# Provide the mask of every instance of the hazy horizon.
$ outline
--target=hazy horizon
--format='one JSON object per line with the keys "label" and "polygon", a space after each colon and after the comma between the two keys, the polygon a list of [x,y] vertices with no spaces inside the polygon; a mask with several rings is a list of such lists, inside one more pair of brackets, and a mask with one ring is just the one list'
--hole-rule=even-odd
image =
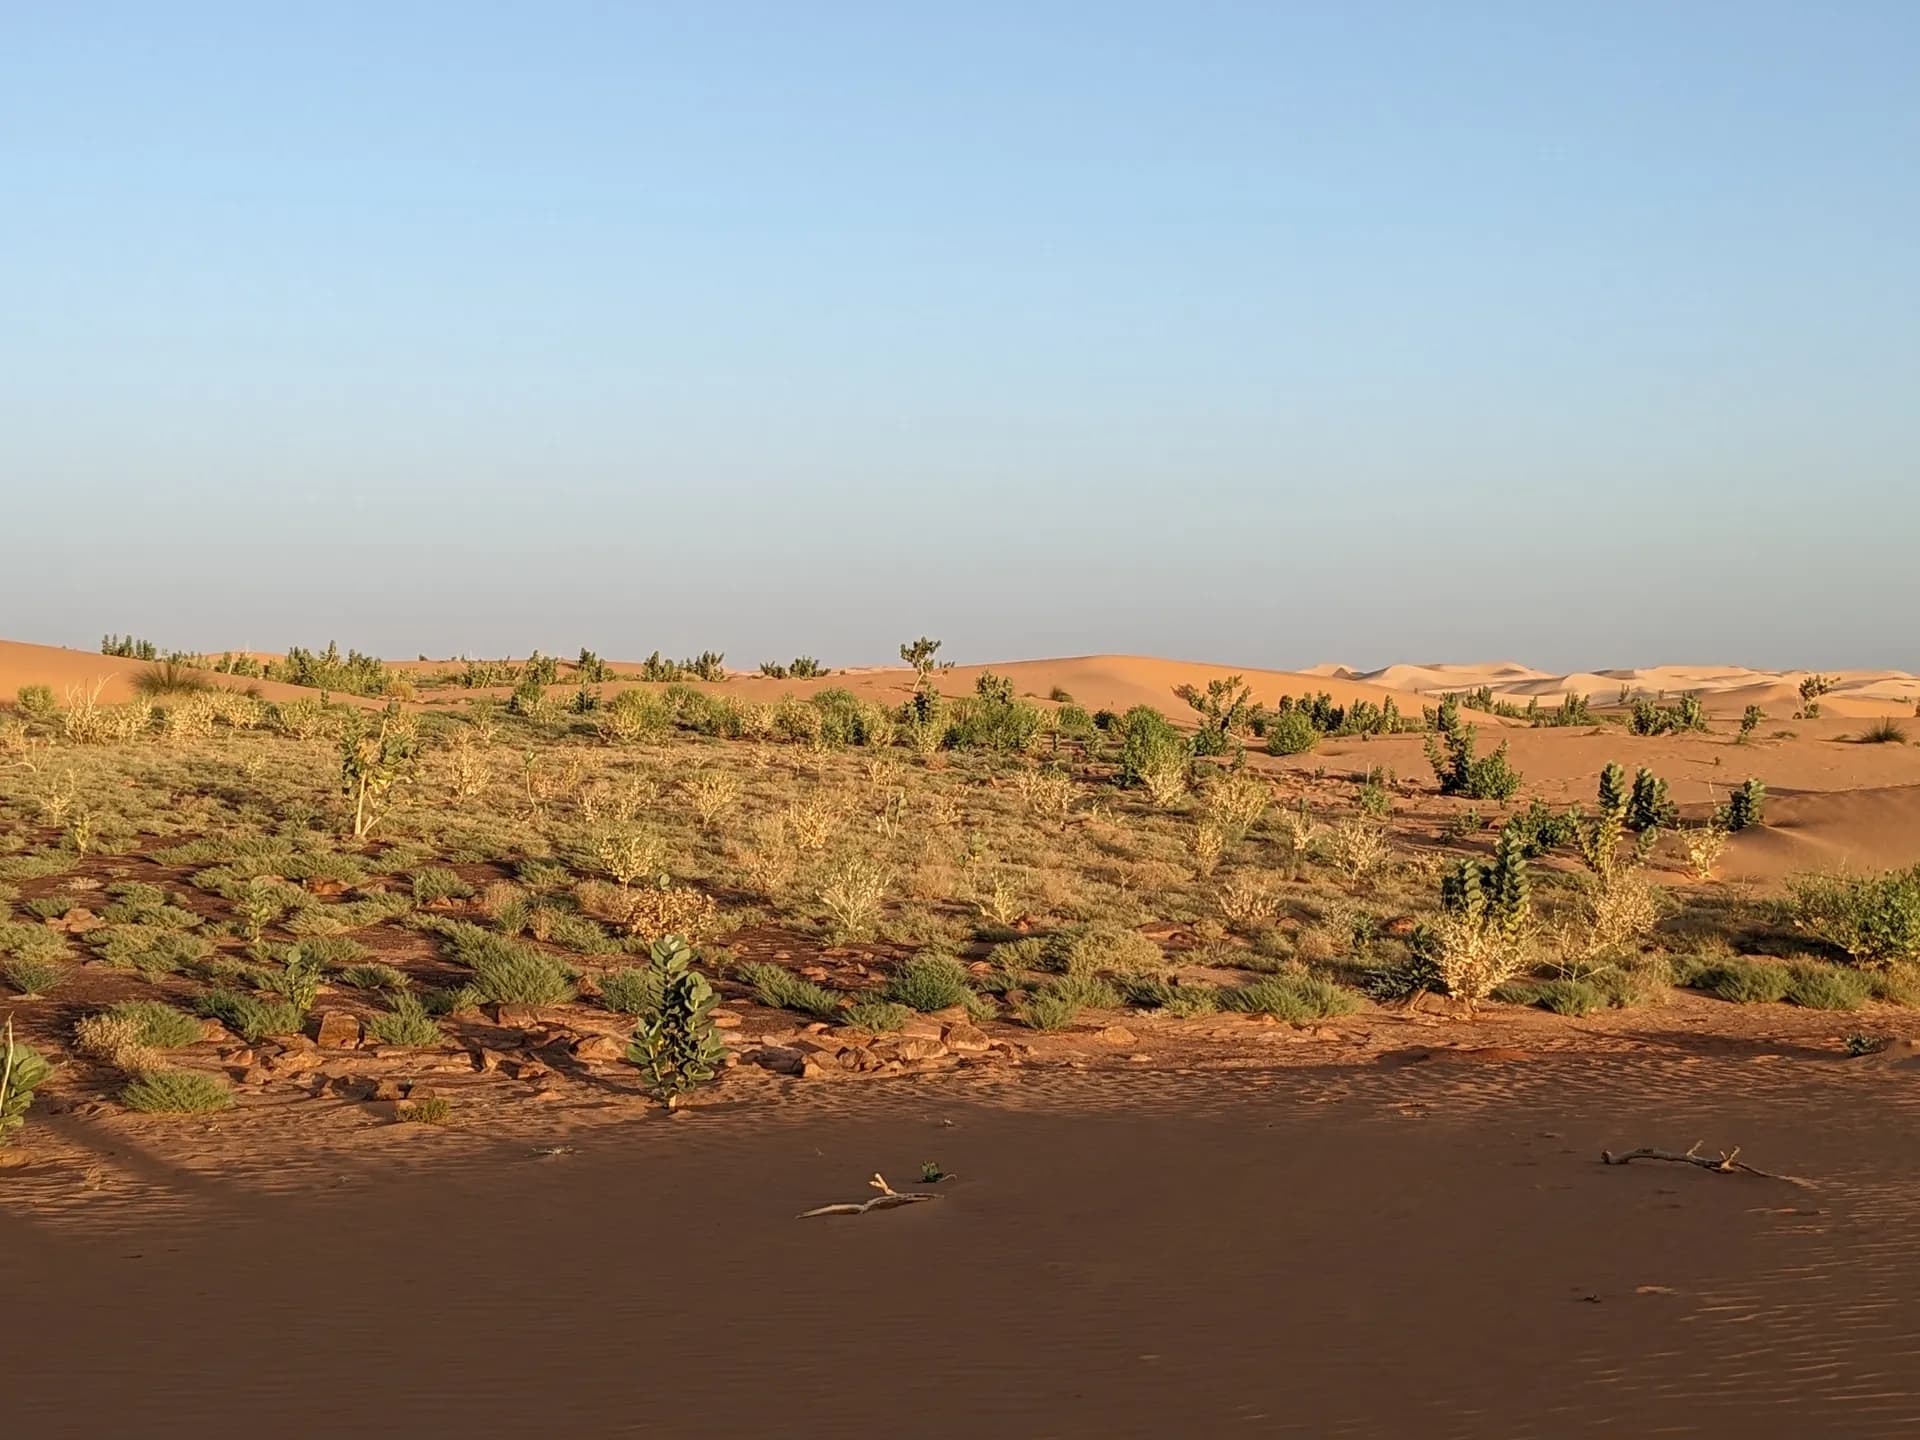
{"label": "hazy horizon", "polygon": [[517,13],[429,3],[284,14],[231,3],[22,11],[0,22],[0,192],[17,219],[0,241],[1,638],[86,647],[128,630],[169,649],[349,645],[388,656],[721,650],[740,667],[808,652],[835,666],[892,662],[900,640],[931,633],[961,662],[1122,651],[1272,668],[1508,658],[1550,671],[1675,663],[1912,670],[1920,521],[1919,9],[1864,1],[1817,12],[1794,6],[1006,6],[917,15],[879,6],[540,7]]}

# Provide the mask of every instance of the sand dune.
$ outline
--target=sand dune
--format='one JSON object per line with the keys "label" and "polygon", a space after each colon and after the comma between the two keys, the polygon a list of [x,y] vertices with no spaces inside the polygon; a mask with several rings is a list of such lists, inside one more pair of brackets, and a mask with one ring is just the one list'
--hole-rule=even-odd
{"label": "sand dune", "polygon": [[[12,700],[22,686],[45,685],[52,690],[57,703],[65,704],[70,691],[91,692],[98,684],[100,703],[119,704],[136,698],[135,679],[156,669],[155,663],[77,650],[0,640],[0,699]],[[195,671],[211,686],[245,691],[275,702],[314,696],[313,690],[288,684],[220,674],[212,671]],[[330,697],[342,703],[373,704],[355,697],[337,694]]]}
{"label": "sand dune", "polygon": [[[1425,696],[1489,687],[1497,697],[1520,705],[1536,699],[1543,705],[1557,704],[1566,695],[1582,695],[1601,707],[1617,703],[1621,689],[1670,698],[1696,692],[1713,715],[1738,714],[1754,703],[1783,720],[1801,705],[1799,687],[1812,671],[1775,672],[1736,666],[1672,665],[1570,672],[1556,675],[1510,662],[1481,664],[1396,664],[1355,676],[1360,681]],[[1826,671],[1834,687],[1819,699],[1823,713],[1854,718],[1912,714],[1920,699],[1920,678],[1900,670]],[[1335,667],[1313,667],[1312,674]]]}

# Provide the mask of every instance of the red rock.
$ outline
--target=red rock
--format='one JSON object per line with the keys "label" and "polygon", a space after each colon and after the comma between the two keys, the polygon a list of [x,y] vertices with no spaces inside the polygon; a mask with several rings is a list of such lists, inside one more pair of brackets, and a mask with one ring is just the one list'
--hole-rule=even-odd
{"label": "red rock", "polygon": [[575,1058],[584,1062],[615,1062],[624,1058],[626,1048],[612,1037],[601,1035],[583,1037],[572,1044],[571,1053]]}
{"label": "red rock", "polygon": [[946,1049],[956,1053],[979,1053],[988,1050],[992,1043],[989,1036],[977,1026],[966,1020],[943,1027],[940,1038]]}
{"label": "red rock", "polygon": [[342,1010],[327,1010],[320,1015],[316,1038],[319,1046],[323,1048],[350,1049],[358,1047],[361,1041],[361,1022],[354,1016]]}

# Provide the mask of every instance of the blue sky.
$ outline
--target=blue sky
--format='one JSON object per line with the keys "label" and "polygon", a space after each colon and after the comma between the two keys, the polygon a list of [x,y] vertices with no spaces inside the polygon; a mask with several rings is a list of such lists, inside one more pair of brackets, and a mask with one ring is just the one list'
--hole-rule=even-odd
{"label": "blue sky", "polygon": [[724,649],[735,664],[807,651],[835,663],[875,662],[924,631],[963,661],[1121,649],[1261,665],[1509,657],[1560,667],[1684,661],[1920,668],[1912,621],[1920,590],[1920,7],[1905,3],[1335,4],[383,4],[295,7],[181,3],[0,8],[0,636],[85,645],[109,629],[188,648],[349,643],[390,654]]}

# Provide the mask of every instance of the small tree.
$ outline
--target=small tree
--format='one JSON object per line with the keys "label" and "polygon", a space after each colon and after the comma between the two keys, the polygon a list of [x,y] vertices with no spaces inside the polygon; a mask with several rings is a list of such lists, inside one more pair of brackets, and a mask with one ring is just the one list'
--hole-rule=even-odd
{"label": "small tree", "polygon": [[1764,822],[1763,818],[1765,794],[1764,784],[1756,778],[1750,778],[1730,794],[1728,802],[1715,813],[1714,822],[1730,833],[1761,826]]}
{"label": "small tree", "polygon": [[670,934],[654,942],[650,949],[651,966],[660,983],[661,1002],[657,1010],[641,1019],[634,1032],[627,1058],[645,1074],[648,1088],[670,1111],[677,1108],[685,1094],[714,1079],[725,1057],[725,1049],[716,1032],[711,1015],[719,999],[704,976],[692,966],[696,954],[683,936]]}
{"label": "small tree", "polygon": [[413,780],[415,769],[416,734],[413,727],[402,715],[396,702],[390,702],[376,726],[370,727],[357,711],[341,741],[343,788],[353,805],[352,832],[354,839],[364,839],[376,823],[390,813],[396,791]]}
{"label": "small tree", "polygon": [[1238,734],[1249,729],[1257,709],[1251,699],[1251,689],[1243,683],[1243,676],[1237,674],[1209,681],[1203,691],[1188,683],[1175,687],[1173,692],[1202,717],[1203,722],[1195,737],[1195,754],[1206,756],[1227,754],[1238,746]]}
{"label": "small tree", "polygon": [[901,644],[899,652],[902,660],[916,671],[916,689],[923,689],[929,684],[932,671],[936,668],[935,657],[941,646],[941,641],[924,636],[914,641]]}
{"label": "small tree", "polygon": [[1748,743],[1758,728],[1767,718],[1763,710],[1756,704],[1750,704],[1744,709],[1735,743]]}
{"label": "small tree", "polygon": [[1523,777],[1510,765],[1505,741],[1491,756],[1475,757],[1475,727],[1460,720],[1458,703],[1451,697],[1446,697],[1437,711],[1428,712],[1433,729],[1425,739],[1425,750],[1443,795],[1457,795],[1472,799],[1494,799],[1503,805],[1517,794]]}

